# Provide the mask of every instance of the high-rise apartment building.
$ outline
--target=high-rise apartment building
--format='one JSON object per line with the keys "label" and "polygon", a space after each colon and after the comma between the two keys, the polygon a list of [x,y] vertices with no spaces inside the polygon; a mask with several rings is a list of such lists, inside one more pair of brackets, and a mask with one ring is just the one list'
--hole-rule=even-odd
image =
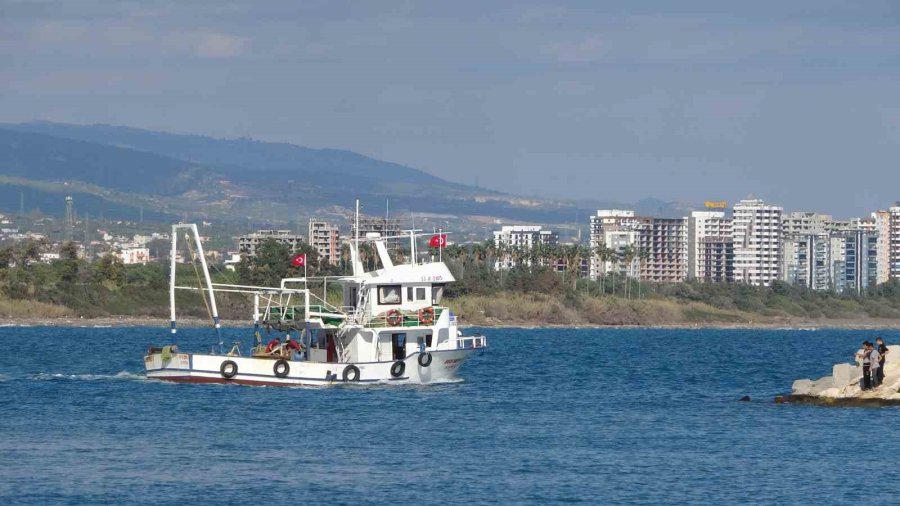
{"label": "high-rise apartment building", "polygon": [[790,213],[784,213],[782,217],[782,231],[784,237],[795,235],[795,236],[806,235],[822,235],[826,233],[831,225],[834,221],[832,215],[823,214],[811,212],[792,212]]}
{"label": "high-rise apartment building", "polygon": [[258,230],[257,232],[251,233],[238,238],[239,251],[243,254],[254,256],[259,245],[266,241],[271,240],[287,245],[292,253],[298,250],[303,241],[302,236],[294,234],[289,230]]}
{"label": "high-rise apartment building", "polygon": [[875,284],[877,276],[877,237],[873,232],[860,228],[852,231],[834,232],[831,237],[831,255],[832,259],[831,272],[834,290],[840,293],[851,291],[859,294],[868,287]]}
{"label": "high-rise apartment building", "polygon": [[319,257],[328,261],[329,264],[336,265],[340,259],[340,249],[341,245],[339,229],[330,225],[324,221],[312,219],[309,221],[308,238],[309,244],[315,249]]}
{"label": "high-rise apartment building", "polygon": [[881,210],[871,213],[874,231],[877,237],[876,274],[876,283],[879,284],[886,282],[890,279],[890,266],[891,215],[890,211]]}
{"label": "high-rise apartment building", "polygon": [[638,224],[636,255],[640,277],[643,281],[659,283],[673,283],[682,282],[687,279],[688,269],[687,247],[688,243],[688,218],[657,218],[642,218]]}
{"label": "high-rise apartment building", "polygon": [[[401,228],[399,220],[385,218],[365,216],[359,217],[359,237],[364,238],[367,234],[376,233],[385,238],[384,242],[388,250],[395,250],[401,248]],[[356,220],[351,220],[350,231],[350,236],[355,238],[356,232]]]}
{"label": "high-rise apartment building", "polygon": [[495,270],[507,270],[520,265],[528,266],[532,265],[534,260],[539,261],[543,260],[535,257],[540,246],[558,246],[559,242],[558,233],[548,230],[542,230],[542,226],[503,226],[500,231],[493,231],[494,243],[498,253],[495,263]]}
{"label": "high-rise apartment building", "polygon": [[889,234],[889,275],[891,279],[896,279],[900,280],[900,201],[894,206],[890,207],[889,212],[890,217]]}
{"label": "high-rise apartment building", "polygon": [[760,286],[768,286],[780,278],[782,263],[782,219],[783,207],[768,205],[764,201],[756,199],[741,200],[733,209],[733,229],[735,264],[734,270],[736,282]]}
{"label": "high-rise apartment building", "polygon": [[696,211],[691,213],[688,224],[688,243],[687,250],[688,278],[708,282],[732,282],[734,278],[734,257],[732,219],[725,217],[724,211]]}
{"label": "high-rise apartment building", "polygon": [[602,275],[614,273],[631,277],[635,277],[638,273],[637,262],[627,263],[624,261],[625,253],[629,248],[635,248],[638,241],[638,232],[632,228],[623,227],[615,229],[605,230],[602,237],[601,244],[613,254],[602,260],[598,256],[596,264],[592,263],[592,269],[595,269],[594,279]]}
{"label": "high-rise apartment building", "polygon": [[809,233],[807,234],[794,234],[787,236],[783,239],[783,256],[782,279],[788,283],[802,285],[813,290],[829,290],[833,287],[831,252],[832,243],[828,234],[824,233]]}
{"label": "high-rise apartment building", "polygon": [[792,212],[783,214],[782,219],[782,258],[781,279],[789,283],[802,285],[814,290],[827,290],[833,287],[831,255],[830,230],[835,227],[832,215],[809,212]]}
{"label": "high-rise apartment building", "polygon": [[[637,237],[631,232],[635,231],[638,220],[632,210],[599,210],[590,219],[591,232],[589,245],[592,252],[590,266],[590,277],[595,279],[604,273],[610,272],[614,265],[614,261],[601,259],[597,253],[598,247],[603,246],[617,251],[622,250],[629,245],[634,246]],[[621,232],[625,234],[615,234],[615,245],[607,234],[611,232]]]}

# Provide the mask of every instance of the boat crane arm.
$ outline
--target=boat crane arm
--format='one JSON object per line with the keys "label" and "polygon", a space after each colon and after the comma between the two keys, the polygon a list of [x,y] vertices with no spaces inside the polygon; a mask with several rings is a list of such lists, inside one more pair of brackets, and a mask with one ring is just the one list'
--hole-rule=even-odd
{"label": "boat crane arm", "polygon": [[[211,315],[221,346],[221,328],[220,319],[218,314],[214,287],[210,275],[198,229],[196,224],[188,224],[180,223],[172,225],[172,240],[170,266],[170,304],[171,330],[173,334],[176,333],[176,324],[175,291],[177,287],[175,283],[177,262],[176,263],[178,234],[179,230],[184,229],[188,231],[189,235],[193,235],[193,238],[201,264],[206,284],[205,289],[208,293],[211,308]],[[190,237],[186,237],[186,241],[190,241]]]}

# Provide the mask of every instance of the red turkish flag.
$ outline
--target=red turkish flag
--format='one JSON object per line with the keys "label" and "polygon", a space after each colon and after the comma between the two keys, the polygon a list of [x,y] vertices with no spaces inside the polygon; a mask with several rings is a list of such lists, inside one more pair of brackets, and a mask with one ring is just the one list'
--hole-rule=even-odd
{"label": "red turkish flag", "polygon": [[306,265],[306,254],[297,254],[292,258],[292,262],[291,262],[294,267],[302,267]]}
{"label": "red turkish flag", "polygon": [[446,248],[447,244],[447,234],[438,234],[433,236],[432,236],[429,242],[429,246],[433,248]]}

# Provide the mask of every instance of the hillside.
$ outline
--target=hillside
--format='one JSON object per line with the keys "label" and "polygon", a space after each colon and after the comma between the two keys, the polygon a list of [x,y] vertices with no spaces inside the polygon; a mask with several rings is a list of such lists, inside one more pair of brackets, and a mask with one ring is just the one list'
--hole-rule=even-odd
{"label": "hillside", "polygon": [[[80,211],[131,220],[141,208],[146,218],[166,220],[176,217],[245,223],[249,220],[278,226],[313,215],[343,221],[358,198],[366,211],[381,215],[388,198],[393,215],[412,213],[440,216],[429,223],[416,222],[423,226],[452,226],[455,230],[468,229],[471,237],[480,237],[497,222],[585,225],[586,217],[599,207],[632,207],[625,204],[599,200],[575,202],[521,197],[451,182],[420,170],[338,149],[315,149],[283,143],[262,142],[250,139],[218,139],[196,135],[182,135],[109,125],[76,125],[45,122],[0,125],[0,197],[0,211],[18,210],[20,193],[26,196],[28,210],[38,208],[58,215],[62,210],[62,193],[75,195]],[[635,211],[658,215],[682,216],[687,206],[647,199],[636,204]]]}
{"label": "hillside", "polygon": [[151,153],[81,141],[8,130],[0,130],[0,164],[2,175],[49,182],[66,181],[79,181],[119,191],[165,195],[174,195],[197,185],[208,172],[196,164]]}
{"label": "hillside", "polygon": [[250,139],[218,139],[196,135],[180,135],[111,125],[76,125],[47,122],[33,122],[23,124],[2,126],[20,131],[36,133],[106,145],[117,146],[191,162],[213,169],[218,173],[237,180],[248,181],[263,174],[267,177],[286,177],[290,179],[318,179],[325,176],[348,180],[348,184],[357,186],[402,181],[413,184],[431,184],[470,192],[474,188],[453,184],[419,170],[367,157],[350,151],[333,149],[313,149],[285,143],[262,142]]}
{"label": "hillside", "polygon": [[[275,224],[306,216],[345,212],[352,208],[357,198],[380,213],[387,198],[394,213],[408,211],[450,216],[449,221],[465,222],[467,217],[477,217],[480,224],[496,220],[544,223],[567,223],[589,211],[572,203],[523,198],[450,182],[415,169],[366,157],[346,150],[312,149],[288,144],[239,139],[226,140],[193,135],[179,135],[106,125],[71,125],[43,122],[0,125],[0,194],[10,194],[24,186],[39,194],[38,200],[59,200],[59,193],[81,192],[121,205],[141,206],[149,213],[244,222],[248,217]],[[17,199],[0,203],[6,211],[18,208]]]}

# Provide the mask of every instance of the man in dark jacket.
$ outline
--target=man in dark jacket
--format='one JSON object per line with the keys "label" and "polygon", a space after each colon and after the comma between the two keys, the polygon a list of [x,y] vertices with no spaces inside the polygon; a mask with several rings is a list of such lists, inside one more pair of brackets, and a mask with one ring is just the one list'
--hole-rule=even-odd
{"label": "man in dark jacket", "polygon": [[884,367],[886,359],[886,355],[889,351],[882,338],[880,337],[876,339],[876,349],[878,352],[880,357],[879,362],[879,367],[877,371],[876,378],[875,386],[880,386],[884,379]]}

